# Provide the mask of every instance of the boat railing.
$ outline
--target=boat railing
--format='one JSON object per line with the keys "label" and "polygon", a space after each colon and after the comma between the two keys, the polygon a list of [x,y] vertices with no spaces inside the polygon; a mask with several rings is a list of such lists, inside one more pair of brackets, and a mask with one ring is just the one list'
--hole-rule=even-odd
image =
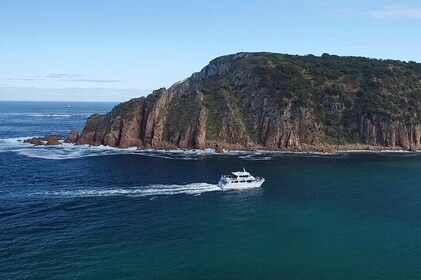
{"label": "boat railing", "polygon": [[222,175],[221,177],[225,179],[236,179],[237,177],[233,175]]}

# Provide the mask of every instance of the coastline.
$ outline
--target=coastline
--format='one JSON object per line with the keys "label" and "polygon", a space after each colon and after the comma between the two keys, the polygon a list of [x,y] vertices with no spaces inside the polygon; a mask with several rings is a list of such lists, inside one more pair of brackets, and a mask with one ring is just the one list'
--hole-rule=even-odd
{"label": "coastline", "polygon": [[304,145],[288,148],[281,148],[267,147],[259,145],[250,145],[232,144],[210,141],[206,145],[203,149],[188,148],[186,149],[168,145],[163,145],[155,147],[137,147],[137,150],[154,151],[198,151],[213,150],[217,154],[221,154],[233,152],[254,153],[279,153],[302,154],[319,154],[334,155],[340,153],[416,153],[421,152],[421,150],[408,150],[399,146],[390,147],[384,146],[376,146],[364,144],[328,145],[330,144],[310,145]]}
{"label": "coastline", "polygon": [[209,147],[201,149],[185,149],[167,146],[155,147],[117,147],[101,145],[78,144],[66,142],[61,139],[57,145],[48,145],[45,143],[42,145],[35,145],[24,141],[31,137],[17,137],[19,138],[0,139],[0,147],[10,147],[16,145],[21,147],[38,149],[39,148],[52,148],[75,149],[79,148],[86,149],[114,151],[128,152],[134,154],[151,154],[155,153],[166,154],[203,155],[221,155],[232,156],[241,155],[245,156],[250,155],[259,155],[263,154],[268,155],[284,154],[297,155],[320,155],[333,156],[343,154],[373,153],[374,154],[392,153],[397,154],[414,154],[421,153],[421,150],[413,150],[415,151],[406,150],[401,147],[392,147],[374,146],[358,144],[346,145],[334,145],[304,146],[296,147],[292,149],[271,149],[263,146],[253,147],[253,150],[249,147],[245,148],[238,145],[225,146],[224,149],[217,149]]}

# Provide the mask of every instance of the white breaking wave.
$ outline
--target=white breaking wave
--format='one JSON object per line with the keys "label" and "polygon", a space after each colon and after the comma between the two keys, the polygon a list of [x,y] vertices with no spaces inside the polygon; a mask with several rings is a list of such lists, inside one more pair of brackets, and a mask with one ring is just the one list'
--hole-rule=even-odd
{"label": "white breaking wave", "polygon": [[118,154],[128,154],[136,152],[136,148],[121,149],[107,146],[76,145],[65,143],[55,146],[35,146],[31,144],[22,142],[27,138],[41,137],[39,136],[27,136],[29,137],[24,137],[4,139],[0,139],[0,152],[13,152],[27,157],[44,159],[57,160],[73,159],[85,157],[100,156]]}
{"label": "white breaking wave", "polygon": [[216,155],[215,149],[197,150],[155,150],[151,149],[145,150],[139,150],[135,147],[127,148],[119,148],[107,146],[101,146],[77,145],[66,143],[55,146],[34,146],[30,144],[22,142],[26,139],[40,136],[27,136],[29,137],[24,137],[4,139],[0,139],[0,152],[14,152],[20,155],[27,157],[54,160],[59,160],[74,159],[86,157],[101,156],[114,155],[129,154],[163,158],[169,159],[192,160],[196,160],[203,156],[212,155]]}
{"label": "white breaking wave", "polygon": [[5,152],[10,151],[15,152],[23,148],[29,148],[33,147],[33,145],[28,143],[23,143],[24,140],[29,138],[40,137],[38,136],[30,136],[26,137],[21,137],[4,139],[0,139],[0,152]]}
{"label": "white breaking wave", "polygon": [[[309,157],[345,157],[352,153],[362,153],[365,151],[343,151],[332,154],[331,153],[305,152],[296,152],[264,151],[246,151],[232,150],[222,153],[216,153],[214,149],[196,150],[155,150],[151,149],[145,150],[139,150],[135,147],[129,148],[118,148],[107,146],[100,146],[78,145],[63,143],[63,145],[53,146],[34,146],[30,144],[22,142],[26,139],[40,136],[29,136],[25,137],[4,139],[0,139],[0,152],[13,152],[26,157],[54,160],[59,160],[74,159],[86,157],[114,155],[128,154],[179,160],[197,160],[209,156],[236,156],[245,160],[268,161],[280,157],[300,156]],[[370,153],[383,154],[391,154],[395,153],[406,154],[412,154],[408,152],[398,151],[383,151],[377,152],[369,151]]]}
{"label": "white breaking wave", "polygon": [[271,160],[273,158],[270,156],[267,155],[269,154],[263,154],[259,152],[256,152],[256,153],[244,155],[239,156],[239,158],[246,160],[263,161],[267,160]]}
{"label": "white breaking wave", "polygon": [[40,117],[69,117],[72,115],[68,114],[56,114],[50,113],[52,114],[33,114],[29,116]]}
{"label": "white breaking wave", "polygon": [[131,188],[119,188],[97,189],[87,189],[67,190],[53,191],[37,192],[32,194],[33,196],[52,197],[92,197],[115,196],[130,196],[135,197],[158,196],[165,196],[182,194],[191,195],[199,195],[206,192],[222,191],[216,184],[200,183],[191,183],[184,185],[156,185],[142,186]]}
{"label": "white breaking wave", "polygon": [[104,146],[92,147],[85,145],[76,146],[71,144],[64,143],[63,145],[50,147],[40,146],[42,147],[32,147],[15,151],[20,155],[21,155],[33,158],[37,158],[55,160],[75,159],[80,158],[86,157],[101,156],[117,154],[128,154],[133,153],[136,149],[126,149],[122,150],[115,148]]}
{"label": "white breaking wave", "polygon": [[[3,113],[0,115],[13,116],[18,116],[35,117],[68,117],[72,116],[72,115],[65,113]],[[74,114],[77,115],[83,116],[87,114]]]}
{"label": "white breaking wave", "polygon": [[[271,160],[275,157],[300,154],[306,156],[314,156],[319,155],[316,153],[294,153],[259,151],[249,152],[251,151],[230,150],[223,153],[216,153],[214,149],[196,150],[155,150],[151,149],[143,150],[139,150],[135,147],[129,148],[118,148],[107,146],[101,146],[77,145],[65,143],[57,146],[34,146],[23,142],[24,139],[32,138],[37,136],[29,136],[25,137],[4,139],[0,139],[0,152],[14,152],[20,155],[28,157],[52,160],[59,160],[74,159],[88,157],[114,155],[128,154],[179,160],[196,160],[208,156],[237,156],[245,160],[257,160],[264,161]],[[334,154],[330,154],[322,156],[334,156]]]}

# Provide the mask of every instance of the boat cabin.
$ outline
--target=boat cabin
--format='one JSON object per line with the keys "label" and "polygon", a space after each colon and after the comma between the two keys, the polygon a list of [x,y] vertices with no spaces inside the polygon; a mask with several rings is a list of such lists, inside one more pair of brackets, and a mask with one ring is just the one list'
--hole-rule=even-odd
{"label": "boat cabin", "polygon": [[252,183],[255,179],[254,177],[250,175],[251,174],[245,171],[237,171],[239,172],[234,172],[230,173],[233,175],[227,175],[223,176],[223,179],[225,179],[225,182],[234,184],[237,183]]}

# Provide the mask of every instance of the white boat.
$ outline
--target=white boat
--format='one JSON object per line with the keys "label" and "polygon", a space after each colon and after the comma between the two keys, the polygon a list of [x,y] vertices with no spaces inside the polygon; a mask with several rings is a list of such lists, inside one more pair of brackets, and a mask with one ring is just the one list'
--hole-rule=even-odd
{"label": "white boat", "polygon": [[252,188],[256,188],[261,186],[265,180],[264,178],[260,177],[254,177],[243,168],[243,171],[232,172],[230,175],[222,175],[218,183],[218,185],[222,190],[245,189]]}

